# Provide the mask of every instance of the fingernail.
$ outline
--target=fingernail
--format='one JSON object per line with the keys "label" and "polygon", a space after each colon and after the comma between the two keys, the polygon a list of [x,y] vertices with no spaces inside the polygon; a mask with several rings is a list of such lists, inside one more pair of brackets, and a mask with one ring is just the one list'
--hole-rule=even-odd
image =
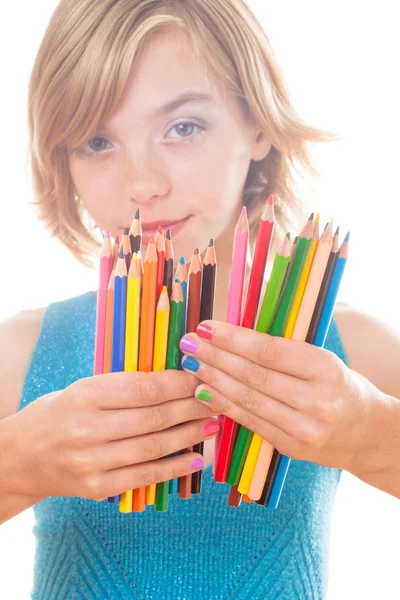
{"label": "fingernail", "polygon": [[209,341],[212,340],[213,335],[213,331],[211,327],[209,325],[203,324],[199,324],[197,327],[196,332],[199,336],[200,337]]}
{"label": "fingernail", "polygon": [[190,356],[187,356],[182,363],[182,367],[183,367],[193,372],[197,372],[198,371],[200,367],[200,363],[194,358]]}
{"label": "fingernail", "polygon": [[214,420],[207,423],[203,426],[203,431],[205,436],[210,436],[216,434],[219,430],[219,426],[218,421]]}
{"label": "fingernail", "polygon": [[212,399],[211,393],[204,389],[203,389],[197,394],[197,399],[208,402],[210,402]]}
{"label": "fingernail", "polygon": [[192,353],[190,354],[195,353],[198,349],[198,345],[197,341],[193,338],[189,337],[183,337],[180,342],[180,348],[183,352]]}
{"label": "fingernail", "polygon": [[204,461],[200,458],[196,458],[191,464],[191,468],[194,469],[202,469],[204,466]]}

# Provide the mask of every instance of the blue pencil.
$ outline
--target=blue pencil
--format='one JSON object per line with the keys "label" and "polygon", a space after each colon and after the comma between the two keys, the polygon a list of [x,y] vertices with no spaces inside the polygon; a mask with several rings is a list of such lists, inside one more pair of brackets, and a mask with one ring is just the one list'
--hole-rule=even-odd
{"label": "blue pencil", "polygon": [[[121,246],[115,270],[114,293],[113,333],[112,342],[112,372],[120,372],[124,371],[125,337],[126,317],[127,276],[127,269],[123,249]],[[108,502],[114,504],[119,503],[119,495],[108,498]]]}
{"label": "blue pencil", "polygon": [[[332,318],[335,304],[345,267],[347,263],[350,232],[348,232],[337,254],[337,259],[329,286],[328,291],[322,313],[313,345],[320,347],[324,346]],[[270,510],[275,510],[278,506],[291,460],[288,456],[282,455],[268,501],[266,507]]]}

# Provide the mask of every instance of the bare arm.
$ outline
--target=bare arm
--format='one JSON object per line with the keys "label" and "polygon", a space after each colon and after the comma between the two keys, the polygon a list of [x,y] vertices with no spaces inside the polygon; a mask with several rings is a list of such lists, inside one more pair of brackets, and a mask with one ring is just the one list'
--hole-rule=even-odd
{"label": "bare arm", "polygon": [[9,484],[12,479],[13,464],[10,449],[13,445],[13,437],[15,433],[13,416],[18,410],[24,379],[35,344],[38,337],[42,320],[44,309],[38,309],[21,313],[11,318],[0,325],[0,471],[0,524],[35,504],[38,499],[15,494],[9,489]]}
{"label": "bare arm", "polygon": [[395,496],[400,498],[400,346],[400,334],[384,322],[367,314],[363,313],[344,303],[338,303],[335,315],[350,368],[365,377],[382,392],[382,408],[375,418],[380,421],[379,432],[375,452],[370,461],[372,467],[363,473],[355,473],[359,478],[373,486]]}

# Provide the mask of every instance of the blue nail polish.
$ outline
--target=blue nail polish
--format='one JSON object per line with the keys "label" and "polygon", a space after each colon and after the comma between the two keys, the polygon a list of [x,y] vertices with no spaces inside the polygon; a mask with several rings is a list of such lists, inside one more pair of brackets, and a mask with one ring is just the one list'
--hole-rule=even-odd
{"label": "blue nail polish", "polygon": [[183,367],[191,371],[196,372],[200,369],[200,364],[198,360],[191,356],[187,356],[182,363],[182,367]]}

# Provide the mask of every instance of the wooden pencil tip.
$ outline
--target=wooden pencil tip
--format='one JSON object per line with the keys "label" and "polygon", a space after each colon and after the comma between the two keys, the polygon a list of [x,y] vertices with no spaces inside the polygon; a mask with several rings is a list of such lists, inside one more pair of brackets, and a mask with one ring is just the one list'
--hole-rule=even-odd
{"label": "wooden pencil tip", "polygon": [[161,294],[166,294],[168,293],[167,286],[164,285],[162,288]]}
{"label": "wooden pencil tip", "polygon": [[135,215],[135,219],[139,219],[140,217],[140,212],[139,207],[136,211]]}
{"label": "wooden pencil tip", "polygon": [[350,238],[350,231],[349,231],[346,236],[344,240],[346,242],[348,242]]}
{"label": "wooden pencil tip", "polygon": [[119,258],[124,258],[124,253],[123,248],[121,245],[119,252]]}
{"label": "wooden pencil tip", "polygon": [[310,215],[309,219],[307,220],[312,221],[314,220],[314,213],[313,211]]}
{"label": "wooden pencil tip", "polygon": [[120,242],[119,236],[116,236],[115,239],[115,244],[119,244]]}
{"label": "wooden pencil tip", "polygon": [[319,223],[320,219],[320,213],[317,213],[317,214],[314,221],[318,223]]}
{"label": "wooden pencil tip", "polygon": [[124,231],[124,235],[129,235],[129,229],[125,228]]}
{"label": "wooden pencil tip", "polygon": [[161,235],[163,234],[163,230],[161,226],[158,226],[157,230]]}
{"label": "wooden pencil tip", "polygon": [[269,197],[268,202],[267,200],[267,204],[271,205],[272,203],[273,205],[274,197],[272,193]]}
{"label": "wooden pencil tip", "polygon": [[335,232],[335,235],[339,235],[339,233],[340,227],[338,226]]}
{"label": "wooden pencil tip", "polygon": [[212,247],[214,245],[214,241],[215,240],[211,239],[210,238],[209,247]]}
{"label": "wooden pencil tip", "polygon": [[199,249],[197,248],[195,248],[194,253],[196,255],[200,254],[199,253]]}
{"label": "wooden pencil tip", "polygon": [[109,239],[110,239],[110,232],[107,230],[105,233],[105,237]]}
{"label": "wooden pencil tip", "polygon": [[243,206],[241,210],[241,214],[240,212],[241,215],[246,215],[247,213],[247,211],[246,206]]}
{"label": "wooden pencil tip", "polygon": [[285,237],[289,240],[290,240],[290,232],[287,232]]}
{"label": "wooden pencil tip", "polygon": [[179,262],[181,265],[185,265],[185,259],[182,255],[179,260]]}
{"label": "wooden pencil tip", "polygon": [[171,231],[169,228],[166,233],[166,238],[169,240],[173,239],[171,237]]}
{"label": "wooden pencil tip", "polygon": [[154,237],[152,234],[149,239],[149,244],[155,243]]}

